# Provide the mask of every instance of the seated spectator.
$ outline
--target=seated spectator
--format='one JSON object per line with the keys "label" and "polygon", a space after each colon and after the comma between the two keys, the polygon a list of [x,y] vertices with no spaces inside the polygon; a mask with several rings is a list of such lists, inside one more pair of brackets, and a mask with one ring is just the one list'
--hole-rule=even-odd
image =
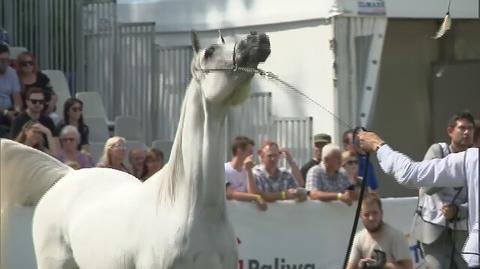
{"label": "seated spectator", "polygon": [[[387,268],[412,269],[413,267],[408,245],[404,235],[399,231],[392,227],[388,224],[383,222],[383,212],[380,198],[374,194],[368,193],[362,201],[360,216],[361,221],[365,228],[356,234],[352,247],[347,268],[347,269],[368,268]],[[383,260],[381,256],[385,256]]]}
{"label": "seated spectator", "polygon": [[309,193],[310,199],[329,202],[328,201],[340,200],[350,206],[356,197],[352,184],[348,180],[347,176],[339,171],[341,164],[341,153],[338,146],[331,144],[327,144],[322,150],[322,161],[320,164],[313,167],[308,171],[306,189],[311,192]]}
{"label": "seated spectator", "polygon": [[129,164],[129,170],[131,174],[140,179],[143,173],[143,170],[145,158],[145,150],[136,148],[135,149],[131,149],[128,154]]}
{"label": "seated spectator", "polygon": [[129,173],[128,168],[124,165],[123,160],[124,160],[127,148],[125,139],[122,137],[115,136],[108,139],[105,144],[103,152],[97,167],[110,168],[118,170]]}
{"label": "seated spectator", "polygon": [[142,176],[141,174],[140,180],[143,181],[147,180],[150,177],[157,172],[163,167],[164,163],[164,155],[162,151],[155,148],[153,148],[147,151],[143,165]]}
{"label": "seated spectator", "polygon": [[[15,116],[22,111],[23,106],[20,92],[21,90],[20,82],[14,69],[9,66],[10,54],[9,49],[5,44],[0,44],[0,137],[9,137],[10,127]],[[13,140],[16,137],[12,137]]]}
{"label": "seated spectator", "polygon": [[[224,165],[225,169],[226,193],[226,198],[229,200],[248,201],[255,202],[259,210],[267,210],[267,205],[261,195],[259,194],[248,193],[247,190],[252,188],[250,187],[255,184],[252,173],[253,163],[253,151],[254,141],[247,137],[243,136],[236,136],[232,143],[232,152],[233,156],[230,162],[226,162]],[[247,176],[247,170],[250,175],[251,176]]]}
{"label": "seated spectator", "polygon": [[[358,156],[350,151],[346,151],[342,152],[342,165],[343,171],[352,185],[355,186],[355,190],[356,190],[358,195],[360,188],[361,190],[362,182],[361,178],[357,175],[358,167]],[[375,192],[371,188],[367,186],[368,192],[374,193]]]}
{"label": "seated spectator", "polygon": [[322,150],[325,145],[331,143],[331,137],[330,135],[321,133],[322,134],[316,134],[314,137],[313,154],[313,158],[308,162],[304,165],[302,166],[301,171],[302,176],[305,180],[308,171],[310,168],[320,163],[321,159]]}
{"label": "seated spectator", "polygon": [[[300,202],[305,201],[306,197],[305,189],[298,187],[303,185],[303,179],[299,170],[288,151],[285,149],[280,149],[276,143],[271,141],[265,141],[258,151],[261,163],[252,168],[252,174],[256,183],[249,192],[259,194],[268,202],[272,202],[277,200],[294,199]],[[291,173],[283,168],[279,168],[278,165],[280,154],[284,155],[293,172]],[[247,166],[247,176],[249,173],[248,169],[251,168]]]}
{"label": "seated spectator", "polygon": [[39,88],[43,90],[45,98],[45,102],[44,113],[47,115],[55,111],[56,101],[57,103],[57,97],[54,92],[50,84],[50,79],[46,75],[39,71],[35,58],[31,52],[24,52],[18,55],[17,60],[18,65],[17,74],[21,84],[22,90],[22,96],[25,101],[25,95],[29,88]]}
{"label": "seated spectator", "polygon": [[75,126],[67,125],[61,130],[60,134],[61,150],[57,158],[64,163],[71,162],[76,162],[80,168],[88,168],[94,166],[92,159],[87,155],[79,151],[78,150],[78,145],[80,138],[80,134]]}
{"label": "seated spectator", "polygon": [[71,125],[76,127],[80,134],[80,140],[78,149],[85,153],[85,152],[89,152],[89,127],[84,123],[83,116],[83,103],[81,100],[74,98],[70,98],[65,101],[63,108],[63,119],[57,123],[57,130],[60,131],[63,127],[67,125]]}
{"label": "seated spectator", "polygon": [[341,156],[342,160],[342,165],[343,171],[347,177],[351,185],[353,185],[356,187],[361,187],[361,181],[359,177],[357,176],[358,166],[358,160],[357,155],[349,151],[344,151]]}
{"label": "seated spectator", "polygon": [[369,161],[367,164],[367,160],[365,152],[358,146],[353,144],[353,133],[354,131],[350,129],[344,132],[343,137],[343,142],[344,150],[348,150],[357,155],[358,161],[359,161],[358,166],[357,176],[361,177],[362,179],[365,167],[368,167],[366,179],[367,181],[367,185],[370,191],[375,191],[378,187],[377,180],[375,174],[373,165]]}
{"label": "seated spectator", "polygon": [[45,147],[49,148],[54,147],[56,149],[60,148],[58,138],[58,133],[52,120],[52,119],[42,114],[43,109],[44,105],[44,94],[42,90],[38,88],[32,88],[27,91],[26,97],[26,103],[27,107],[25,111],[19,114],[13,121],[11,131],[11,137],[17,137],[22,129],[24,124],[32,120],[40,123],[44,126],[49,129],[54,139],[48,139],[48,137],[44,137],[46,142]]}
{"label": "seated spectator", "polygon": [[[21,131],[16,137],[15,141],[31,147],[46,153],[55,157],[57,153],[58,155],[59,149],[55,145],[57,144],[52,141],[53,137],[50,130],[44,126],[40,123],[32,120],[30,120],[23,125]],[[53,145],[50,149],[45,147],[44,136],[48,141],[50,145]]]}

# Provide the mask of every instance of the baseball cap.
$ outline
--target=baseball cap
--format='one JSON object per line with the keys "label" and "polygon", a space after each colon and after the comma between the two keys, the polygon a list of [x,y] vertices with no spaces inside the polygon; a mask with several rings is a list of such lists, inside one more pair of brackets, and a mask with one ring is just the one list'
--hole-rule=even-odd
{"label": "baseball cap", "polygon": [[327,134],[322,133],[314,135],[314,143],[331,143],[331,136]]}

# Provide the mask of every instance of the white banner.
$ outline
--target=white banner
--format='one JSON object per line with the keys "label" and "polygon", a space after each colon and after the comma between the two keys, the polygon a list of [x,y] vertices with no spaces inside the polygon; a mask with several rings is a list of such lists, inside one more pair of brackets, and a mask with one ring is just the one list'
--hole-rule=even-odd
{"label": "white banner", "polygon": [[[239,253],[239,264],[238,269],[286,269],[341,268],[346,252],[355,213],[356,205],[349,207],[339,202],[328,203],[311,201],[299,204],[290,201],[269,204],[268,210],[264,212],[256,210],[255,205],[242,202],[232,202],[228,203],[229,216],[237,234]],[[403,232],[407,235],[409,231],[417,198],[392,198],[383,200],[384,221]],[[415,249],[411,248],[412,256],[420,254],[414,253]],[[363,228],[360,221],[359,229]]]}
{"label": "white banner", "polygon": [[[227,207],[230,219],[236,232],[239,252],[239,269],[322,269],[329,268],[336,269],[341,268],[345,254],[354,217],[356,205],[349,207],[339,202],[326,203],[313,201],[308,201],[304,203],[297,203],[289,201],[268,204],[268,210],[264,212],[258,211],[253,203],[231,201],[227,203]],[[7,236],[7,261],[9,269],[15,269],[36,268],[31,235],[31,222],[33,214],[33,208],[18,208],[14,210],[10,229]],[[416,198],[383,198],[384,220],[394,227],[405,233],[409,232],[416,202]]]}

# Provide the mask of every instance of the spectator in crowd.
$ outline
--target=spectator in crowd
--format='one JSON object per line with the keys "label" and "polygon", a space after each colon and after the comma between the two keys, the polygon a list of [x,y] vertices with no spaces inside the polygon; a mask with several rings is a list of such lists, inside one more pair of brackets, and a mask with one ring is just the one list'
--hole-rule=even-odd
{"label": "spectator in crowd", "polygon": [[164,163],[164,155],[162,151],[155,148],[152,148],[147,151],[144,162],[142,172],[142,174],[140,178],[141,182],[146,180],[161,169],[163,167]]}
{"label": "spectator in crowd", "polygon": [[57,158],[64,163],[70,162],[74,162],[78,164],[79,168],[88,168],[94,166],[93,162],[89,155],[84,154],[78,150],[78,144],[80,139],[80,135],[76,127],[71,125],[66,125],[61,131],[60,133],[61,151]]}
{"label": "spectator in crowd", "polygon": [[21,112],[23,106],[20,92],[21,90],[20,82],[14,69],[9,66],[10,56],[9,48],[4,44],[0,44],[0,137],[9,137],[10,127],[15,115]]}
{"label": "spectator in crowd", "polygon": [[350,182],[345,174],[340,172],[341,162],[341,152],[339,147],[333,144],[328,144],[322,148],[322,161],[320,164],[315,166],[310,169],[307,175],[307,180],[306,189],[311,192],[309,194],[310,199],[328,202],[330,201],[339,200],[350,206],[356,198],[354,187]]}
{"label": "spectator in crowd", "polygon": [[[368,268],[385,268],[408,269],[412,269],[413,265],[406,239],[402,233],[383,221],[383,213],[381,201],[376,194],[368,193],[362,201],[361,207],[360,218],[365,228],[356,234],[348,262],[347,269]],[[385,255],[384,262],[381,257]]]}
{"label": "spectator in crowd", "polygon": [[23,100],[25,100],[25,94],[27,90],[33,87],[42,89],[44,93],[45,98],[45,102],[44,113],[47,115],[55,111],[56,101],[57,103],[57,97],[54,92],[50,84],[50,79],[44,73],[40,72],[36,61],[34,55],[30,52],[24,52],[18,55],[17,60],[18,65],[17,74],[21,84]]}
{"label": "spectator in crowd", "polygon": [[[59,152],[59,148],[55,145],[58,145],[52,140],[54,139],[50,130],[37,121],[31,120],[23,124],[21,131],[17,136],[15,140],[16,142],[21,143],[41,151],[46,153],[52,156],[56,156]],[[52,146],[49,148],[45,148],[45,137]]]}
{"label": "spectator in crowd", "polygon": [[[306,197],[305,189],[298,187],[303,185],[303,179],[299,170],[286,148],[280,149],[277,143],[268,140],[263,142],[258,152],[260,159],[260,164],[253,167],[252,172],[255,182],[255,184],[249,192],[259,194],[268,202],[272,202],[277,200],[294,199],[301,202],[305,201]],[[292,172],[290,172],[283,168],[278,167],[279,158],[281,154],[283,154],[291,168]]]}
{"label": "spectator in crowd", "polygon": [[[413,234],[415,238],[421,242],[425,255],[425,260],[434,268],[467,268],[467,265],[463,259],[460,250],[464,244],[468,236],[467,215],[468,210],[467,193],[465,188],[442,187],[443,188],[428,188],[424,187],[420,188],[418,204],[414,219],[414,227]],[[447,133],[450,138],[450,143],[436,143],[430,146],[425,155],[424,160],[440,159],[452,153],[462,152],[473,146],[474,126],[474,118],[469,112],[455,113],[449,120],[447,129]]]}
{"label": "spectator in crowd", "polygon": [[476,119],[475,122],[474,140],[474,146],[480,148],[480,119]]}
{"label": "spectator in crowd", "polygon": [[353,153],[357,154],[359,163],[358,168],[357,175],[362,179],[365,167],[367,167],[367,185],[370,191],[376,191],[378,186],[377,181],[375,174],[373,165],[369,162],[367,163],[366,155],[362,149],[357,145],[353,145],[353,133],[354,131],[350,129],[344,132],[343,137],[343,143],[344,149],[352,152]]}
{"label": "spectator in crowd", "polygon": [[320,163],[321,159],[322,150],[325,145],[331,143],[331,136],[327,134],[319,133],[321,134],[316,134],[314,137],[313,154],[313,158],[308,162],[304,165],[302,166],[301,171],[302,176],[305,180],[308,171],[310,168]]}
{"label": "spectator in crowd", "polygon": [[[229,200],[248,201],[255,202],[259,210],[266,210],[268,206],[260,194],[248,193],[248,188],[255,184],[252,173],[253,163],[253,153],[254,141],[247,137],[243,136],[238,136],[233,139],[231,148],[232,154],[232,159],[224,164],[225,170],[226,192],[226,198]],[[249,176],[246,176],[248,172]]]}
{"label": "spectator in crowd", "polygon": [[359,177],[357,176],[358,166],[358,160],[357,155],[353,153],[350,151],[343,151],[341,155],[343,172],[344,172],[348,179],[350,183],[350,184],[355,186],[355,188],[360,187],[361,187],[361,181]]}
{"label": "spectator in crowd", "polygon": [[79,150],[83,152],[89,152],[89,127],[84,123],[83,114],[83,103],[81,100],[74,98],[70,98],[65,101],[63,109],[63,119],[57,123],[57,130],[60,131],[63,127],[67,125],[71,125],[76,127],[80,134]]}
{"label": "spectator in crowd", "polygon": [[115,136],[108,139],[105,144],[103,152],[97,167],[110,168],[118,170],[129,173],[128,168],[124,165],[123,160],[124,160],[127,148],[125,139],[122,137]]}
{"label": "spectator in crowd", "polygon": [[54,139],[49,139],[46,136],[46,147],[50,149],[53,145],[56,149],[60,148],[58,138],[58,133],[52,120],[52,119],[42,114],[43,108],[45,103],[44,94],[42,90],[38,88],[30,88],[26,95],[26,103],[27,107],[25,111],[18,115],[14,120],[12,124],[11,133],[11,137],[17,137],[22,129],[24,124],[31,120],[36,121],[40,123],[44,126],[49,129]]}
{"label": "spectator in crowd", "polygon": [[145,159],[145,154],[146,154],[145,150],[138,148],[134,148],[129,151],[128,155],[129,165],[129,170],[131,174],[140,179],[142,177]]}

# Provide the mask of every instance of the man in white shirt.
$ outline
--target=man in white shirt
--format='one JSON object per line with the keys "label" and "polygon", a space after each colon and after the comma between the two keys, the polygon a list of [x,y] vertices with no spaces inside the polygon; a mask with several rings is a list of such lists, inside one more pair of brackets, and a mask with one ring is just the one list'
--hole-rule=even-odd
{"label": "man in white shirt", "polygon": [[375,133],[360,131],[358,136],[361,148],[368,152],[377,152],[377,158],[383,170],[387,173],[394,175],[395,179],[401,184],[417,187],[435,186],[442,187],[460,187],[464,186],[467,188],[468,206],[468,231],[469,235],[462,252],[462,256],[466,262],[469,268],[480,268],[479,255],[479,210],[479,171],[480,148],[470,148],[463,152],[453,153],[442,159],[427,160],[422,162],[415,162],[403,154],[392,149]]}
{"label": "man in white shirt", "polygon": [[267,210],[267,205],[261,195],[250,193],[248,194],[249,184],[254,185],[253,177],[251,170],[253,166],[253,150],[254,142],[250,138],[243,136],[236,136],[232,143],[232,157],[231,161],[225,163],[226,198],[230,200],[247,201],[255,202],[259,210]]}

